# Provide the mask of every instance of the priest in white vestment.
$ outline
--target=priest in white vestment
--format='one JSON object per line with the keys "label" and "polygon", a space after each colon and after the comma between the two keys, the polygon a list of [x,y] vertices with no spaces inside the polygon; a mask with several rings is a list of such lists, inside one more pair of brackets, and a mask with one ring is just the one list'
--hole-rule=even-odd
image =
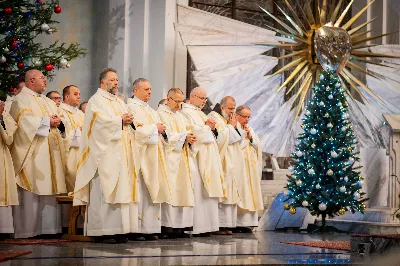
{"label": "priest in white vestment", "polygon": [[55,195],[68,192],[66,190],[64,170],[65,164],[65,152],[63,140],[60,133],[64,129],[59,116],[59,111],[54,102],[42,95],[46,88],[46,77],[38,70],[29,70],[24,77],[26,85],[15,98],[11,106],[10,113],[18,126],[14,136],[14,141],[11,149],[11,153],[18,187],[19,205],[13,206],[14,230],[16,238],[27,238],[42,234],[55,234],[61,232],[61,214],[60,207],[56,202]]}
{"label": "priest in white vestment", "polygon": [[[166,126],[166,130],[168,137],[168,141],[164,146],[168,173],[170,192],[171,190],[171,200],[167,203],[162,203],[161,210],[162,217],[161,220],[162,226],[175,229],[193,227],[193,217],[194,195],[192,183],[192,179],[190,171],[189,160],[191,160],[189,145],[194,145],[196,138],[188,131],[189,127],[186,123],[185,119],[180,112],[181,105],[184,99],[184,93],[178,88],[172,88],[168,93],[166,103],[159,106],[157,111],[162,123]],[[175,234],[179,234],[178,230],[175,230]]]}
{"label": "priest in white vestment", "polygon": [[73,85],[69,85],[63,89],[63,103],[60,104],[61,113],[60,117],[65,127],[65,131],[63,135],[64,139],[66,154],[66,162],[65,175],[67,190],[69,192],[73,192],[74,190],[76,175],[76,170],[79,153],[82,131],[84,117],[84,113],[78,109],[80,102],[80,89]]}
{"label": "priest in white vestment", "polygon": [[135,143],[135,148],[140,151],[141,161],[139,184],[140,193],[139,210],[139,232],[143,234],[146,239],[157,239],[157,236],[151,234],[161,233],[161,203],[171,202],[171,194],[168,182],[168,172],[167,165],[165,158],[163,143],[168,141],[168,137],[165,131],[166,127],[161,122],[157,112],[148,105],[151,95],[151,86],[148,80],[140,78],[133,82],[133,98],[129,98],[127,102],[129,110],[135,117],[136,133],[138,139]]}
{"label": "priest in white vestment", "polygon": [[15,175],[14,168],[9,148],[13,141],[13,135],[17,128],[15,121],[11,117],[9,113],[5,111],[5,102],[0,101],[0,166],[0,204],[0,234],[5,233],[14,233],[12,210],[12,205],[18,205],[17,185],[15,179]]}
{"label": "priest in white vestment", "polygon": [[193,234],[207,234],[211,232],[219,231],[218,200],[226,196],[224,176],[221,165],[221,160],[219,155],[218,148],[214,134],[215,130],[215,122],[209,119],[201,110],[204,106],[207,100],[205,91],[200,88],[195,88],[190,95],[190,103],[183,104],[181,112],[185,117],[191,132],[196,138],[196,142],[191,147],[193,160],[190,160],[190,171],[192,176],[195,200],[193,227]]}
{"label": "priest in white vestment", "polygon": [[[237,226],[237,206],[246,210],[251,208],[251,204],[249,190],[244,182],[245,176],[244,158],[240,146],[242,138],[237,128],[238,124],[235,112],[236,103],[233,97],[227,96],[220,101],[220,110],[211,112],[208,116],[216,122],[217,135],[217,141],[223,170],[227,187],[227,198],[221,201],[219,207],[220,227],[233,228]],[[230,234],[229,229],[224,232]],[[222,229],[220,233],[223,233]]]}
{"label": "priest in white vestment", "polygon": [[76,177],[74,197],[74,205],[86,205],[87,210],[85,220],[84,234],[88,236],[112,236],[118,242],[127,242],[125,234],[138,232],[138,203],[139,198],[138,183],[138,156],[133,148],[135,139],[133,128],[133,117],[128,111],[126,104],[115,95],[118,88],[118,77],[115,69],[107,68],[99,75],[100,87],[94,95],[89,100],[84,118]]}
{"label": "priest in white vestment", "polygon": [[262,154],[261,141],[252,128],[248,124],[251,114],[250,108],[244,105],[242,105],[236,108],[237,119],[239,123],[238,127],[243,139],[241,144],[241,148],[243,153],[245,165],[246,173],[244,182],[249,185],[242,187],[249,189],[250,199],[253,208],[249,210],[238,208],[237,227],[254,227],[258,226],[258,211],[262,211],[264,208],[261,190],[262,164]]}

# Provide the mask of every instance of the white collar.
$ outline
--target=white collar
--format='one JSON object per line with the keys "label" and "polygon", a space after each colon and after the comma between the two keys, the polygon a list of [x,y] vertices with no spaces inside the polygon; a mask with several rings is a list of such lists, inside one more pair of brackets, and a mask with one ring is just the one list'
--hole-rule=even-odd
{"label": "white collar", "polygon": [[109,99],[112,100],[118,100],[119,98],[117,96],[110,93],[105,90],[104,90],[100,88],[98,88],[97,93],[98,93],[104,97]]}
{"label": "white collar", "polygon": [[202,110],[198,107],[192,104],[188,103],[183,103],[182,108],[187,108],[194,109],[200,111]]}
{"label": "white collar", "polygon": [[43,94],[38,94],[38,93],[32,90],[25,86],[24,86],[21,91],[22,92],[26,93],[32,96],[34,96],[41,97],[42,95]]}
{"label": "white collar", "polygon": [[148,103],[143,101],[136,97],[128,99],[128,101],[135,101],[141,105],[144,106],[149,106],[149,105]]}
{"label": "white collar", "polygon": [[69,105],[65,103],[61,103],[61,106],[66,109],[73,113],[76,113],[78,109],[78,107],[74,107]]}

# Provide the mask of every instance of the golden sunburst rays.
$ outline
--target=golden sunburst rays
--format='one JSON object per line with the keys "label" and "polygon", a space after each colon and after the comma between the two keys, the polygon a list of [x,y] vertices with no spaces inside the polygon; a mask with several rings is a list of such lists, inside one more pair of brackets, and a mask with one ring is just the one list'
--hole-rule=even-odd
{"label": "golden sunburst rays", "polygon": [[[360,87],[377,99],[382,100],[349,70],[357,71],[375,78],[379,77],[361,65],[366,63],[391,68],[390,62],[384,59],[391,58],[400,58],[400,56],[390,54],[380,54],[371,52],[369,48],[377,45],[368,43],[367,42],[381,38],[393,33],[387,33],[374,36],[367,36],[371,32],[365,29],[366,26],[374,21],[376,17],[363,23],[356,27],[351,28],[357,20],[376,0],[371,1],[348,21],[343,24],[344,19],[349,11],[354,1],[352,0],[344,7],[344,0],[330,0],[331,6],[328,11],[328,0],[313,0],[318,1],[313,13],[312,0],[306,0],[304,7],[299,7],[297,12],[295,8],[295,1],[284,0],[285,9],[277,4],[278,9],[288,21],[284,22],[265,9],[261,7],[260,8],[283,28],[279,29],[269,26],[267,27],[284,37],[290,39],[286,42],[272,43],[257,43],[257,44],[271,46],[289,51],[289,53],[278,58],[283,59],[292,58],[292,61],[273,73],[272,76],[291,70],[291,74],[287,77],[278,89],[279,91],[286,87],[286,94],[293,93],[294,97],[292,105],[297,104],[295,122],[299,116],[303,105],[309,92],[319,76],[322,68],[317,58],[314,48],[314,34],[318,29],[327,24],[333,25],[347,31],[350,36],[352,48],[351,55],[344,69],[338,74],[341,80],[346,82],[351,86],[342,86],[347,90],[352,89],[362,97]],[[350,98],[353,94],[348,91]],[[299,17],[303,17],[302,21]]]}

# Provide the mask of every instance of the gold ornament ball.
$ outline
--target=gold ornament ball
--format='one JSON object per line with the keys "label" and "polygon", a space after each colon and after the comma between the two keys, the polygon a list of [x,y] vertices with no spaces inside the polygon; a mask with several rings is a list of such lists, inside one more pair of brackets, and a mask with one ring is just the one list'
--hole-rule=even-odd
{"label": "gold ornament ball", "polygon": [[296,213],[296,209],[292,207],[291,209],[290,207],[290,214],[295,214]]}
{"label": "gold ornament ball", "polygon": [[303,125],[302,123],[301,128],[304,129],[305,127],[304,123]]}
{"label": "gold ornament ball", "polygon": [[339,211],[340,216],[341,215],[344,215],[346,211],[344,208],[341,208]]}
{"label": "gold ornament ball", "polygon": [[354,149],[352,147],[348,147],[348,151],[352,151]]}
{"label": "gold ornament ball", "polygon": [[360,176],[359,179],[360,180],[364,180],[364,177]]}
{"label": "gold ornament ball", "polygon": [[325,117],[329,117],[329,113],[325,113]]}
{"label": "gold ornament ball", "polygon": [[291,209],[290,208],[290,205],[287,203],[284,204],[284,209],[287,210]]}
{"label": "gold ornament ball", "polygon": [[364,203],[362,203],[361,208],[363,211],[366,210],[366,204]]}

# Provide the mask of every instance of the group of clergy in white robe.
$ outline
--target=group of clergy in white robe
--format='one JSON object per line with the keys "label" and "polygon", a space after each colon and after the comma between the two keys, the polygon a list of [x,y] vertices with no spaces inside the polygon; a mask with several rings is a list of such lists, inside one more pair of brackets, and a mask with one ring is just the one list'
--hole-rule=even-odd
{"label": "group of clergy in white robe", "polygon": [[237,107],[234,98],[227,96],[221,100],[220,110],[211,112],[208,116],[201,111],[207,100],[206,92],[199,87],[191,91],[189,103],[183,103],[184,93],[176,87],[168,91],[166,103],[159,106],[157,112],[148,105],[151,95],[151,86],[148,80],[141,78],[133,82],[133,96],[125,102],[119,97],[117,72],[111,68],[105,68],[99,77],[100,87],[87,103],[85,115],[78,108],[80,101],[79,89],[75,86],[68,86],[63,91],[63,102],[58,106],[51,100],[42,95],[46,88],[46,77],[39,70],[29,70],[25,76],[25,84],[19,94],[6,102],[6,107],[0,103],[1,122],[0,161],[5,166],[0,178],[0,216],[0,233],[11,233],[18,239],[44,234],[61,233],[61,210],[54,195],[65,195],[68,191],[73,199],[73,205],[87,205],[84,220],[84,234],[88,236],[114,236],[118,240],[125,241],[126,234],[135,234],[137,240],[155,239],[162,227],[177,229],[189,234],[201,235],[210,233],[231,234],[230,228],[258,226],[258,213],[263,207],[260,185],[262,168],[260,140],[248,124],[252,112],[244,105]]}

